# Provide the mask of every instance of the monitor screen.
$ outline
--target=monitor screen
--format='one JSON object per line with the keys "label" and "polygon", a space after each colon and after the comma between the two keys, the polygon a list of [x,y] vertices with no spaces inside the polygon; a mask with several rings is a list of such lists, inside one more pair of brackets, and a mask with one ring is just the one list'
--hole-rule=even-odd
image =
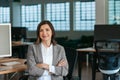
{"label": "monitor screen", "polygon": [[110,40],[114,39],[119,40],[120,38],[120,25],[107,25],[103,24],[105,25],[99,24],[101,25],[95,25],[94,30],[94,41],[99,40]]}
{"label": "monitor screen", "polygon": [[0,24],[0,57],[8,57],[12,56],[11,43],[11,24],[9,23],[7,24]]}

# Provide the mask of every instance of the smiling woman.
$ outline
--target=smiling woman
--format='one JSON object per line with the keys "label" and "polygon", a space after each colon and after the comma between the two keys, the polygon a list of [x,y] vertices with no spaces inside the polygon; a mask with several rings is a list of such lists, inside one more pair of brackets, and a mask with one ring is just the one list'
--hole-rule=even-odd
{"label": "smiling woman", "polygon": [[36,43],[29,46],[28,49],[27,58],[28,72],[30,76],[29,77],[30,80],[63,80],[63,76],[66,76],[68,73],[68,63],[65,53],[64,47],[56,43],[56,41],[54,39],[55,35],[55,31],[53,26],[51,22],[46,20],[42,21],[42,22],[38,24],[37,29],[37,39]]}

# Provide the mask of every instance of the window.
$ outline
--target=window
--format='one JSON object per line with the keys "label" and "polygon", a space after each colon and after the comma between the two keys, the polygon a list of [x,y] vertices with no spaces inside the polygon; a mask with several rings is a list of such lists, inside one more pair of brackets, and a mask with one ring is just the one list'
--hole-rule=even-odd
{"label": "window", "polygon": [[79,0],[79,2],[75,2],[75,9],[74,7],[75,11],[74,18],[75,18],[74,29],[75,31],[79,31],[79,30],[83,31],[88,30],[93,30],[94,29],[95,19],[95,1],[89,1],[91,0],[84,2],[85,1],[80,2]]}
{"label": "window", "polygon": [[120,24],[120,0],[109,0],[109,24]]}
{"label": "window", "polygon": [[[22,25],[23,27],[27,27],[29,31],[30,30],[36,30],[36,28],[39,22],[44,19],[51,21],[56,31],[70,31],[70,27],[73,27],[74,31],[87,31],[85,30],[89,31],[94,29],[95,19],[95,1],[93,0],[82,0],[80,1],[75,1],[77,2],[71,1],[74,3],[72,4],[71,5],[71,6],[75,6],[74,7],[72,11],[75,12],[71,15],[70,16],[70,2],[66,2],[62,3],[63,2],[57,3],[58,2],[54,3],[46,3],[46,5],[43,1],[43,5],[45,6],[37,5],[22,5],[22,9],[21,13],[22,17]],[[44,13],[44,15],[41,20],[41,8],[44,8],[42,13]],[[73,18],[75,19],[71,20],[71,21],[75,21],[74,22],[70,22],[70,19],[71,16],[75,17]],[[70,24],[73,24],[73,26],[70,26]]]}
{"label": "window", "polygon": [[70,30],[70,26],[69,13],[69,3],[67,2],[65,3],[49,3],[45,6],[47,6],[46,9],[46,19],[51,21],[56,31],[69,31]]}
{"label": "window", "polygon": [[10,7],[0,7],[0,23],[10,23]]}
{"label": "window", "polygon": [[27,27],[29,31],[30,30],[36,30],[38,24],[41,20],[41,5],[22,5],[22,12],[21,10],[22,14],[21,12],[22,16],[22,25],[23,27]]}

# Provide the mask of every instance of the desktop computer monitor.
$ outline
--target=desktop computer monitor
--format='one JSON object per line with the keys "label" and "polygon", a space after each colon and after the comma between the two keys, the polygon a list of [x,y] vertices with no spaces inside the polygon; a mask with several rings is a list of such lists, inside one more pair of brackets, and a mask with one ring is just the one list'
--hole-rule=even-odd
{"label": "desktop computer monitor", "polygon": [[8,57],[12,56],[12,52],[11,47],[12,47],[11,42],[11,24],[9,23],[5,24],[0,24],[0,57]]}
{"label": "desktop computer monitor", "polygon": [[94,41],[99,40],[120,40],[120,25],[116,25],[104,24],[96,24],[94,28]]}
{"label": "desktop computer monitor", "polygon": [[20,41],[22,39],[26,39],[26,34],[27,28],[25,27],[12,27],[11,31],[12,29],[12,41]]}

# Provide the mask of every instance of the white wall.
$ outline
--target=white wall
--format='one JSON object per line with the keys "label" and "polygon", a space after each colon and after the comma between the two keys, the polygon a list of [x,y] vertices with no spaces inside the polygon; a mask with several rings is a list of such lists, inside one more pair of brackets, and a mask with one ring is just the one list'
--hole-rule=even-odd
{"label": "white wall", "polygon": [[108,22],[108,0],[96,0],[96,24],[107,24]]}

